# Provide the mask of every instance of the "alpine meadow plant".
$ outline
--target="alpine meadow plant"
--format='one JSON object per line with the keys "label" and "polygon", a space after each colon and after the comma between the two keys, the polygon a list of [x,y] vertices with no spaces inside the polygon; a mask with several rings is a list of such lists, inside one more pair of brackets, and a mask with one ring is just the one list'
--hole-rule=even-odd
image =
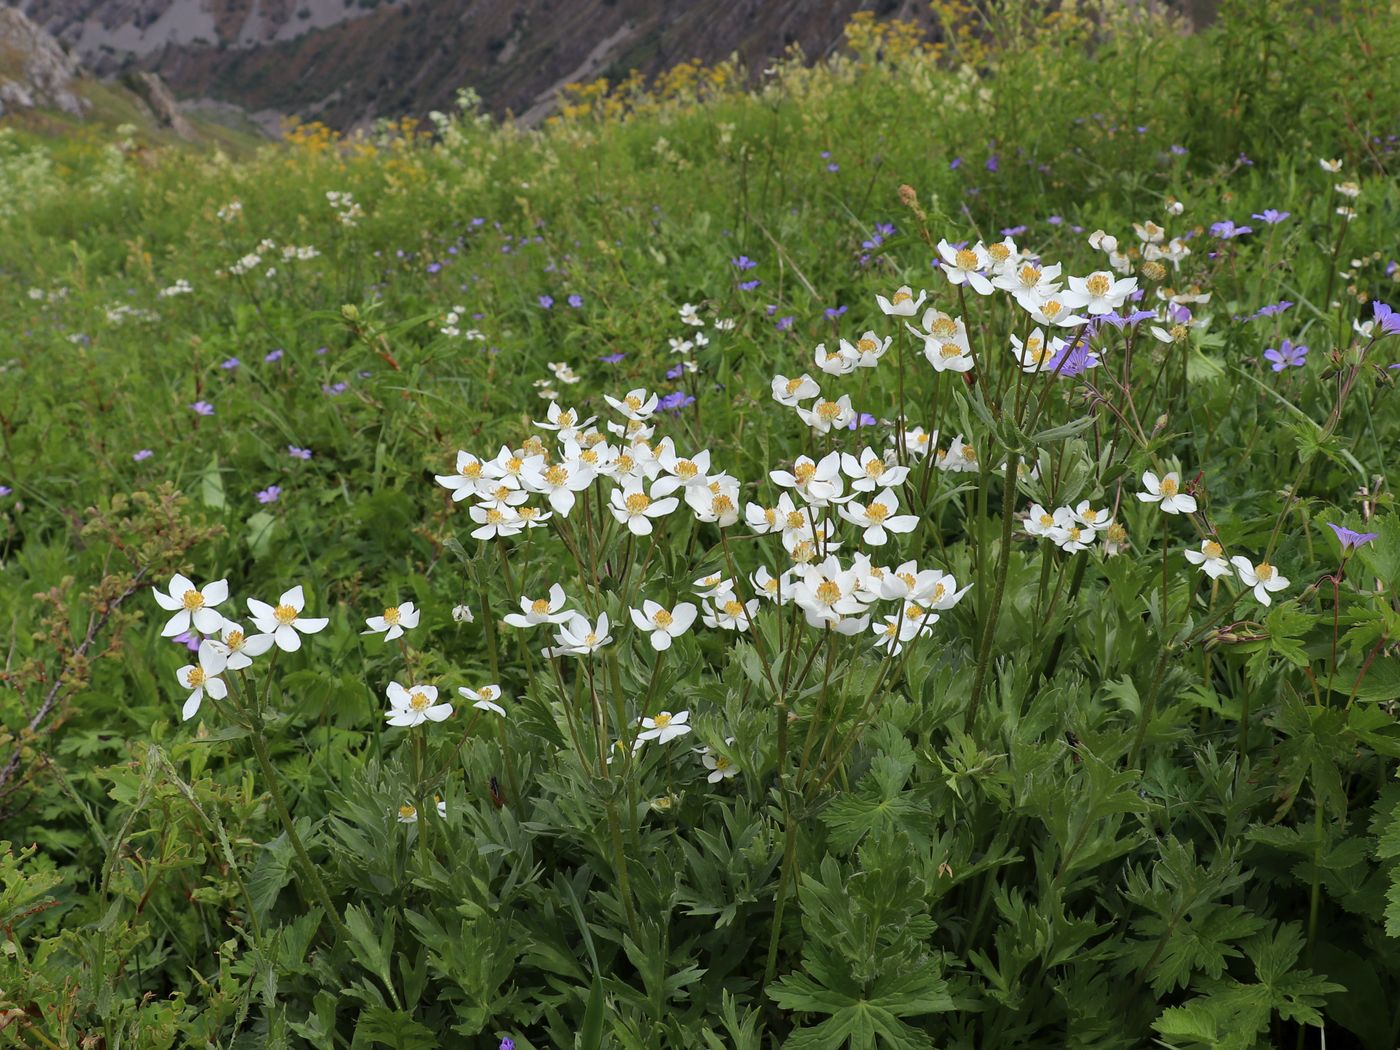
{"label": "alpine meadow plant", "polygon": [[[1138,11],[939,4],[937,44],[903,24],[856,18],[845,53],[813,66],[784,58],[751,88],[728,66],[570,89],[558,117],[535,131],[461,112],[348,139],[309,126],[241,160],[173,153],[86,162],[76,145],[26,169],[65,183],[7,203],[0,227],[22,249],[0,272],[13,348],[0,361],[0,609],[8,624],[0,855],[0,1026],[21,1045],[767,1048],[1396,1046],[1400,1041],[1400,727],[1400,538],[1388,465],[1400,433],[1393,119],[1400,90],[1332,57],[1357,46],[1381,63],[1400,21],[1358,6],[1288,20],[1282,4],[1223,4],[1219,26],[1193,35]],[[933,139],[889,117],[935,113]]]}

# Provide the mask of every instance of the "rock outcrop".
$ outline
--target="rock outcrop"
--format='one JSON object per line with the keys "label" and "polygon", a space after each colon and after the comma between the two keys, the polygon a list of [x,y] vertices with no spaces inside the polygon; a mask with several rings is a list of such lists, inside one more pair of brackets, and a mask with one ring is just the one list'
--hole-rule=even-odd
{"label": "rock outcrop", "polygon": [[143,101],[151,112],[157,123],[172,130],[178,137],[191,141],[197,137],[192,126],[182,113],[177,102],[161,77],[156,72],[136,71],[123,76],[123,83]]}
{"label": "rock outcrop", "polygon": [[20,109],[50,107],[80,117],[89,104],[74,89],[74,83],[82,72],[79,64],[52,36],[17,9],[0,7],[0,114]]}

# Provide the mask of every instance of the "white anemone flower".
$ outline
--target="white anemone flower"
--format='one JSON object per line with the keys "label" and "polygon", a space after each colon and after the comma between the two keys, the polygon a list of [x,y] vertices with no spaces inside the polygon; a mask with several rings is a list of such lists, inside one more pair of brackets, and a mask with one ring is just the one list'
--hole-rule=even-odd
{"label": "white anemone flower", "polygon": [[223,700],[227,695],[227,685],[220,676],[226,667],[226,659],[211,640],[205,639],[199,647],[197,664],[187,665],[177,670],[179,683],[192,691],[182,707],[182,720],[188,721],[196,715],[206,694],[216,700]]}
{"label": "white anemone flower", "polygon": [[1203,539],[1198,550],[1187,549],[1184,553],[1188,562],[1199,567],[1201,571],[1214,580],[1230,574],[1231,570],[1230,563],[1226,558],[1223,546],[1217,541],[1210,539]]}
{"label": "white anemone flower", "polygon": [[1058,278],[1062,268],[1059,263],[1043,267],[1034,262],[1024,261],[1019,266],[1007,269],[993,278],[993,284],[997,287],[1012,293],[1013,297],[1024,306],[1023,300],[1038,301],[1045,296],[1058,291],[1059,287]]}
{"label": "white anemone flower", "polygon": [[706,449],[689,458],[678,456],[672,441],[668,436],[659,445],[656,452],[656,459],[665,475],[657,478],[651,492],[657,496],[667,496],[682,486],[707,486],[712,454]]}
{"label": "white anemone flower", "polygon": [[697,607],[691,602],[681,602],[669,610],[652,600],[645,600],[641,609],[633,608],[629,610],[632,621],[638,629],[648,633],[651,647],[659,652],[669,649],[675,640],[687,631],[697,618]]}
{"label": "white anemone flower", "polygon": [[814,361],[819,370],[828,375],[835,376],[843,376],[851,374],[860,366],[860,356],[843,340],[835,352],[828,351],[824,343],[818,344],[814,351]]}
{"label": "white anemone flower", "polygon": [[513,536],[522,531],[526,524],[514,508],[476,505],[470,508],[469,515],[479,526],[470,532],[474,538],[484,540]]}
{"label": "white anemone flower", "polygon": [[606,613],[600,613],[597,623],[593,624],[582,614],[574,613],[570,619],[559,625],[555,640],[556,646],[542,650],[546,658],[568,655],[581,657],[592,654],[611,642],[613,637],[608,633],[609,621]]}
{"label": "white anemone flower", "polygon": [[220,630],[224,617],[214,609],[228,597],[228,588],[226,579],[216,580],[199,589],[183,574],[175,574],[172,578],[167,593],[154,589],[155,600],[161,608],[174,614],[161,630],[161,637],[171,637],[184,633],[192,627],[202,634],[212,634]]}
{"label": "white anemone flower", "polygon": [[1077,522],[1097,532],[1101,532],[1108,528],[1112,520],[1112,512],[1108,508],[1104,508],[1096,510],[1091,507],[1091,503],[1088,499],[1080,501],[1073,509],[1072,516]]}
{"label": "white anemone flower", "polygon": [[1034,537],[1048,537],[1051,531],[1056,525],[1056,519],[1054,515],[1039,503],[1032,503],[1028,509],[1025,527],[1028,534]]}
{"label": "white anemone flower", "polygon": [[855,418],[849,395],[842,395],[836,402],[823,398],[817,399],[810,409],[797,408],[796,413],[803,422],[818,433],[825,434],[834,429],[843,429],[850,425]]}
{"label": "white anemone flower", "polygon": [[547,409],[546,422],[534,421],[534,427],[557,432],[560,443],[577,440],[582,430],[594,422],[595,416],[583,421],[579,421],[579,413],[572,409],[561,409],[556,401],[551,401]]}
{"label": "white anemone flower", "polygon": [[1066,306],[1073,308],[1082,308],[1089,314],[1095,316],[1110,313],[1118,309],[1137,288],[1137,278],[1127,277],[1115,280],[1112,274],[1107,271],[1096,271],[1085,277],[1068,277],[1069,289],[1059,296]]}
{"label": "white anemone flower", "polygon": [[619,400],[605,394],[604,399],[607,404],[630,421],[645,421],[656,411],[659,397],[654,393],[650,393],[644,388],[637,388],[630,391]]}
{"label": "white anemone flower", "polygon": [[804,373],[800,376],[793,378],[781,375],[774,376],[771,386],[773,399],[786,407],[796,407],[800,402],[819,396],[821,391],[820,387],[809,374]]}
{"label": "white anemone flower", "polygon": [[[716,753],[707,747],[700,750],[702,763],[709,772],[706,780],[711,784],[716,784],[726,779],[734,777],[739,771],[738,767],[725,755]],[[735,742],[733,736],[725,739],[725,745],[731,745]]]}
{"label": "white anemone flower", "polygon": [[956,578],[950,573],[940,573],[927,590],[916,593],[915,598],[935,610],[946,611],[956,606],[971,587],[972,582],[958,589]]}
{"label": "white anemone flower", "polygon": [[928,636],[932,634],[932,627],[939,619],[938,615],[915,602],[909,602],[899,613],[883,616],[882,621],[870,624],[870,630],[876,637],[876,647],[886,652],[890,656],[898,656],[903,651],[905,643],[918,636]]}
{"label": "white anemone flower", "polygon": [[544,456],[540,454],[530,454],[523,451],[514,451],[503,445],[496,458],[483,464],[483,473],[485,477],[497,480],[509,488],[529,489],[544,466]]}
{"label": "white anemone flower", "polygon": [[939,453],[934,464],[941,470],[948,472],[977,472],[980,468],[980,462],[975,447],[963,441],[962,435],[957,434],[946,453]]}
{"label": "white anemone flower", "polygon": [[1055,338],[1047,342],[1042,328],[1036,327],[1023,343],[1017,336],[1011,334],[1012,351],[1023,371],[1027,373],[1034,373],[1049,368],[1050,364],[1065,346],[1064,339]]}
{"label": "white anemone flower", "polygon": [[255,625],[259,631],[272,636],[279,649],[289,652],[299,650],[302,644],[300,634],[316,634],[327,626],[329,618],[309,618],[301,615],[305,605],[304,591],[300,584],[282,593],[275,607],[255,599],[247,599],[247,605]]}
{"label": "white anemone flower", "polygon": [[1073,308],[1063,298],[1060,294],[1056,293],[1037,302],[1029,297],[1021,304],[1035,324],[1063,327],[1077,327],[1089,323],[1087,318],[1074,312]]}
{"label": "white anemone flower", "polygon": [[740,601],[732,591],[721,592],[702,602],[702,621],[708,628],[741,631],[747,631],[760,605],[757,597],[746,602]]}
{"label": "white anemone flower", "polygon": [[673,714],[664,710],[653,717],[641,719],[642,732],[638,736],[639,743],[653,740],[662,744],[690,733],[693,728],[688,724],[689,712],[685,711]]}
{"label": "white anemone flower", "polygon": [[981,272],[991,267],[991,262],[981,242],[970,248],[956,249],[944,238],[936,245],[943,262],[942,272],[951,284],[956,286],[967,283],[980,295],[990,295],[994,290],[991,281]]}
{"label": "white anemone flower", "polygon": [[547,598],[531,598],[523,596],[520,599],[521,612],[508,614],[503,617],[503,622],[510,626],[518,628],[527,628],[546,623],[557,624],[564,622],[576,614],[563,608],[568,598],[561,584],[555,583],[551,587]]}
{"label": "white anemone flower", "polygon": [[459,450],[457,456],[455,473],[447,475],[434,475],[437,483],[450,491],[454,502],[458,502],[474,494],[483,476],[483,461],[468,452]]}
{"label": "white anemone flower", "polygon": [[876,297],[877,303],[884,314],[888,316],[912,316],[924,302],[927,295],[926,290],[921,290],[916,299],[913,295],[911,287],[906,285],[900,287],[888,298],[877,293]]}
{"label": "white anemone flower", "polygon": [[756,594],[775,603],[785,603],[791,599],[792,584],[792,569],[787,570],[778,576],[774,576],[767,567],[761,565],[749,578]]}
{"label": "white anemone flower", "polygon": [[791,472],[782,470],[770,471],[770,479],[780,487],[794,489],[812,506],[823,506],[840,500],[844,491],[844,482],[841,476],[841,462],[840,453],[833,451],[817,462],[806,456],[798,456]]}
{"label": "white anemone flower", "polygon": [[647,494],[639,482],[629,482],[611,492],[609,508],[616,520],[625,526],[634,535],[643,536],[652,534],[654,527],[651,520],[670,514],[678,508],[679,500],[674,497],[655,499],[657,481],[653,486],[651,495]]}
{"label": "white anemone flower", "polygon": [[400,637],[408,630],[418,627],[421,614],[412,601],[396,605],[387,606],[380,615],[367,618],[366,623],[369,629],[361,634],[384,634],[384,641],[391,641]]}
{"label": "white anemone flower", "polygon": [[385,713],[388,725],[396,727],[415,727],[428,721],[442,722],[452,714],[452,704],[445,702],[437,704],[438,690],[435,686],[416,684],[406,688],[394,680],[386,689],[391,708]]}
{"label": "white anemone flower", "polygon": [[846,452],[841,455],[842,471],[852,480],[851,489],[857,492],[871,492],[882,486],[891,487],[903,484],[911,468],[889,462],[867,446],[856,457]]}
{"label": "white anemone flower", "polygon": [[597,476],[596,471],[580,459],[581,451],[576,443],[571,442],[566,446],[564,458],[545,467],[540,473],[536,482],[536,491],[543,493],[553,511],[563,517],[568,517],[576,502],[576,493],[585,490]]}
{"label": "white anemone flower", "polygon": [[209,639],[215,650],[226,658],[228,670],[242,670],[252,665],[252,658],[266,653],[273,646],[273,637],[269,634],[256,634],[249,636],[237,622],[224,618],[219,640]]}
{"label": "white anemone flower", "polygon": [[1144,503],[1159,503],[1163,512],[1171,514],[1186,513],[1194,513],[1197,509],[1197,502],[1193,496],[1180,491],[1180,480],[1177,472],[1169,472],[1159,479],[1155,473],[1146,471],[1141,478],[1147,491],[1137,493],[1137,498]]}
{"label": "white anemone flower", "polygon": [[[405,824],[413,824],[418,822],[418,813],[414,805],[405,803],[397,809],[397,822]],[[447,803],[441,799],[436,799],[436,809],[439,817],[445,819],[447,812]]]}
{"label": "white anemone flower", "polygon": [[688,487],[684,489],[684,497],[699,522],[714,523],[723,528],[735,524],[739,519],[739,505],[738,500],[740,487],[737,480],[727,475],[716,475],[710,479],[708,485]]}
{"label": "white anemone flower", "polygon": [[866,331],[853,345],[844,340],[840,340],[840,351],[843,356],[854,356],[858,367],[874,368],[887,351],[892,341],[892,337],[887,336],[882,340],[872,331]]}
{"label": "white anemone flower", "polygon": [[793,588],[793,599],[803,611],[809,625],[815,627],[829,627],[849,636],[864,631],[870,620],[865,614],[866,606],[858,597],[861,582],[856,573],[842,569],[835,557],[828,557],[818,564],[806,566]]}
{"label": "white anemone flower", "polygon": [[1279,574],[1277,569],[1266,561],[1254,565],[1246,556],[1236,556],[1230,559],[1239,579],[1246,587],[1251,588],[1257,601],[1267,606],[1272,604],[1270,593],[1280,591],[1286,588],[1290,581]]}
{"label": "white anemone flower", "polygon": [[502,697],[502,691],[498,685],[490,684],[475,690],[460,686],[457,691],[466,700],[470,702],[473,708],[494,713],[505,718],[506,711],[498,702]]}
{"label": "white anemone flower", "polygon": [[873,545],[882,545],[888,541],[890,533],[902,534],[910,532],[917,526],[919,519],[916,515],[897,515],[898,499],[891,488],[887,487],[879,492],[876,498],[865,504],[852,501],[838,508],[838,513],[845,519],[863,530],[864,542]]}

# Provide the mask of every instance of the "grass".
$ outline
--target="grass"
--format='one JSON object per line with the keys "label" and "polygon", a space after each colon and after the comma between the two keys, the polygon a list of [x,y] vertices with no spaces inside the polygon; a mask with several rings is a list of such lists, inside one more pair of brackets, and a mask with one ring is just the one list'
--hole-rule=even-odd
{"label": "grass", "polygon": [[[848,52],[812,69],[786,60],[753,91],[728,67],[571,92],[561,117],[537,132],[496,125],[465,106],[426,134],[408,121],[345,140],[314,126],[236,159],[128,135],[46,138],[31,127],[0,138],[0,314],[0,613],[3,671],[0,1024],[18,1046],[246,1046],[915,1047],[1395,1045],[1397,979],[1395,721],[1400,538],[1389,478],[1400,345],[1376,303],[1395,303],[1396,18],[1368,5],[1226,4],[1215,28],[1192,36],[1159,19],[1040,17],[999,5],[980,26],[948,4],[939,46],[869,18],[852,23]],[[600,476],[542,528],[483,540],[489,503],[449,495],[459,449],[491,461],[503,446],[587,472],[585,450],[672,461],[709,451],[711,482],[639,534],[612,512],[634,488]],[[1005,237],[1076,278],[1118,263],[1145,294],[1093,329],[1097,368],[1062,352],[1048,370],[1023,372],[1009,348],[1037,327],[1012,295],[950,284],[939,241],[994,244]],[[171,617],[153,598],[178,572],[231,589],[219,611],[255,631],[248,604],[302,586],[308,630],[296,652],[272,648],[184,719],[191,651],[161,633]],[[866,447],[903,478],[832,508],[796,501],[788,539],[754,533],[784,491],[769,472]],[[605,643],[593,653],[544,655],[559,629],[503,621],[555,584]],[[773,379],[809,372],[843,424],[847,395],[856,427],[816,431],[773,397]],[[893,340],[874,366],[828,376],[813,358],[869,331]],[[967,348],[931,318],[886,316],[876,302],[904,284],[965,324]],[[444,722],[387,725],[391,681],[454,706]],[[645,449],[606,400],[638,388],[663,396]],[[663,653],[649,601],[702,614]],[[1133,226],[1151,220],[1191,251],[1154,262]],[[365,621],[412,600],[422,619],[388,642]],[[1248,561],[1213,578],[1185,558],[1208,541]],[[888,498],[914,522],[881,544],[868,505]],[[1195,497],[1179,514],[1147,501],[1149,472]],[[1285,339],[1310,348],[1299,367],[1270,368]],[[798,563],[775,604],[754,583]],[[558,410],[576,410],[579,450],[558,439]],[[492,685],[505,717],[457,692]],[[1095,229],[1117,237],[1120,260],[1088,242]],[[1348,548],[1328,524],[1376,535]]]}

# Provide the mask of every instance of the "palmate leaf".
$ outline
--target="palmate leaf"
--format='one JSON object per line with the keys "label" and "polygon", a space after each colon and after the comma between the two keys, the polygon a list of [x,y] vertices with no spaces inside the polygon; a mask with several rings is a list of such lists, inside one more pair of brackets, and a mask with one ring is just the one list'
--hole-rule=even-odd
{"label": "palmate leaf", "polygon": [[824,974],[833,980],[823,984],[804,973],[787,974],[769,992],[781,1008],[799,1012],[829,1014],[828,1019],[814,1026],[795,1030],[783,1045],[785,1050],[837,1050],[848,1045],[853,1050],[882,1047],[898,1050],[925,1050],[933,1045],[930,1037],[900,1019],[954,1009],[947,987],[930,965],[926,965],[876,981],[868,993],[860,993],[835,974]]}
{"label": "palmate leaf", "polygon": [[351,1046],[353,1050],[376,1046],[385,1046],[398,1050],[433,1050],[441,1044],[434,1032],[405,1012],[377,1006],[367,1008],[360,1014]]}

